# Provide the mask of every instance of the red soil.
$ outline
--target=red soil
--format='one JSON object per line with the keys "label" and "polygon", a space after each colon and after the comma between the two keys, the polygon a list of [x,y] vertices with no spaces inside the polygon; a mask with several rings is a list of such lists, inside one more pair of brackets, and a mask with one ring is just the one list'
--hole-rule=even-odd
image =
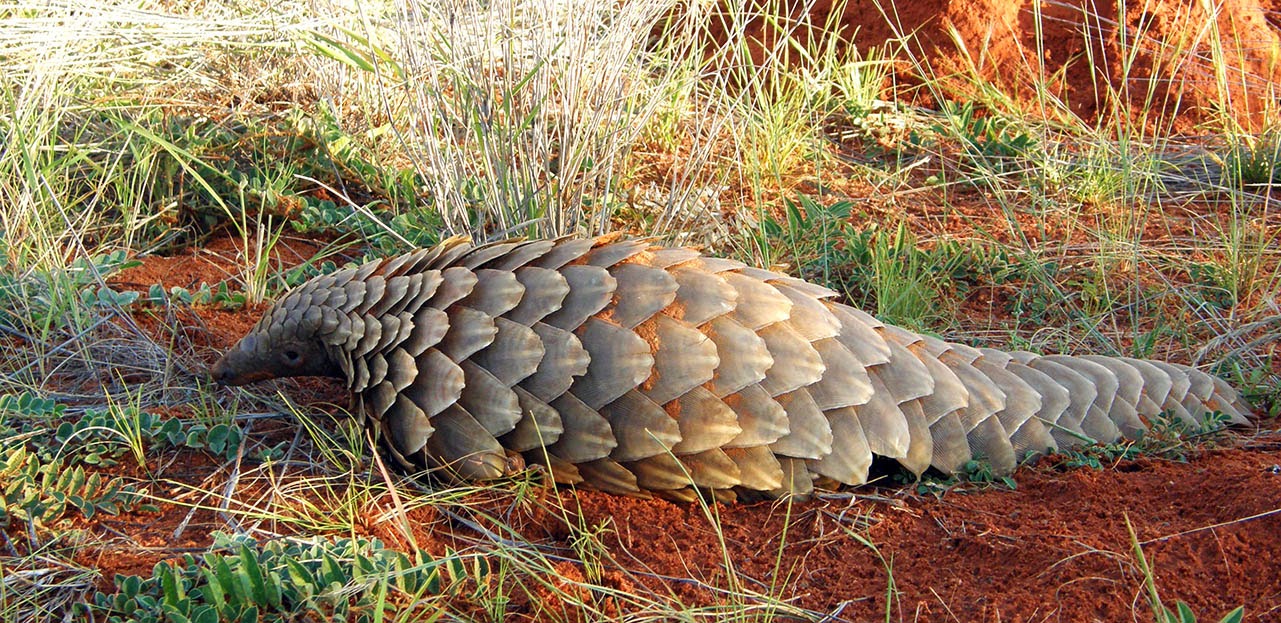
{"label": "red soil", "polygon": [[[726,586],[725,560],[732,561],[740,574],[763,583],[746,585],[821,612],[839,612],[845,620],[870,620],[884,615],[888,562],[898,594],[892,608],[894,620],[947,621],[1116,621],[1146,618],[1142,578],[1136,566],[1124,520],[1129,516],[1154,571],[1164,599],[1183,599],[1205,618],[1246,603],[1252,620],[1272,620],[1281,604],[1281,580],[1274,572],[1276,555],[1281,555],[1281,509],[1277,505],[1281,477],[1274,470],[1281,457],[1281,445],[1273,445],[1211,452],[1188,464],[1143,460],[1105,471],[1037,469],[1020,471],[1018,490],[945,495],[940,499],[887,492],[893,502],[854,498],[798,505],[791,509],[791,526],[782,545],[787,508],[766,504],[719,508],[725,551],[699,508],[581,493],[567,501],[590,527],[612,520],[611,554],[626,567],[677,577],[690,577],[714,586]],[[667,586],[693,603],[713,599],[706,591],[685,585]],[[850,534],[861,533],[878,549],[881,558]],[[874,523],[864,532],[858,523]]]}
{"label": "red soil", "polygon": [[[1034,85],[1042,84],[1078,118],[1090,124],[1125,111],[1134,119],[1184,132],[1226,116],[1257,132],[1265,121],[1265,112],[1276,112],[1273,85],[1281,76],[1281,4],[1274,0],[1232,0],[1209,3],[1162,0],[1122,3],[1109,0],[1058,0],[1037,3],[1002,0],[929,0],[889,3],[866,0],[817,0],[810,12],[811,23],[819,27],[832,20],[833,6],[845,8],[836,20],[861,51],[876,47],[900,60],[900,84],[918,84],[914,76],[924,73],[941,79],[949,98],[965,101],[973,98],[972,76],[1002,87],[1026,105],[1037,102]],[[757,19],[746,33],[764,44],[752,51],[760,63],[779,36],[773,20]],[[1217,28],[1221,44],[1216,52],[1211,28]],[[792,3],[791,18],[798,19],[801,3]],[[896,42],[904,41],[910,55],[898,53]],[[1216,76],[1216,53],[1225,74]],[[1217,19],[1209,19],[1206,6],[1214,7]],[[930,96],[919,94],[929,104]]]}

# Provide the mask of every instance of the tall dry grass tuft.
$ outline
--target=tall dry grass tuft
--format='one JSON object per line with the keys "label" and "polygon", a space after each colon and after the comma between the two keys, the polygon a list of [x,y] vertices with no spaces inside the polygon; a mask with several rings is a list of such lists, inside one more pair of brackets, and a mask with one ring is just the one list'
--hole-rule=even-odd
{"label": "tall dry grass tuft", "polygon": [[[678,6],[670,0],[644,0],[616,5],[589,1],[503,0],[492,2],[468,0],[457,2],[401,5],[395,22],[404,80],[395,96],[404,107],[403,130],[406,152],[429,183],[431,200],[452,232],[475,231],[481,235],[556,235],[581,230],[603,232],[610,228],[611,209],[623,199],[619,181],[628,171],[640,138],[675,90],[684,89],[691,72],[674,50],[654,51],[646,46],[657,25]],[[668,23],[678,29],[691,29],[691,21]],[[673,40],[692,40],[678,35]]]}

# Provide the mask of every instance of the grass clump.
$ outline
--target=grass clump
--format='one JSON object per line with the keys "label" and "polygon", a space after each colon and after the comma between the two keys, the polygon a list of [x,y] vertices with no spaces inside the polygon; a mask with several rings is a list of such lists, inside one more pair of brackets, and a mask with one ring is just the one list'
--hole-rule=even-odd
{"label": "grass clump", "polygon": [[917,329],[940,327],[971,288],[981,283],[997,282],[1008,277],[1012,264],[1002,251],[986,248],[982,243],[935,239],[927,246],[902,222],[894,229],[873,223],[859,228],[852,214],[854,203],[838,201],[825,205],[808,196],[801,196],[795,201],[785,201],[782,220],[768,213],[761,222],[757,247],[773,251],[772,262],[806,278],[829,285],[843,294],[853,305],[872,310],[884,321]]}
{"label": "grass clump", "polygon": [[1230,139],[1227,146],[1220,155],[1222,162],[1222,183],[1226,186],[1252,192],[1268,192],[1281,178],[1281,130],[1274,128],[1257,135],[1242,135],[1234,140]]}

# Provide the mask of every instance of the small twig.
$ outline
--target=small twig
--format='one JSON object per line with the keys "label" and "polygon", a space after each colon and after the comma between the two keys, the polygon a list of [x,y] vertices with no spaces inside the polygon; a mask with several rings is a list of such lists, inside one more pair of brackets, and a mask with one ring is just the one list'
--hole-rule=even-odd
{"label": "small twig", "polygon": [[248,438],[254,421],[250,420],[242,431],[241,442],[238,446],[236,455],[231,473],[227,483],[223,488],[222,499],[219,504],[219,516],[228,524],[234,526],[237,532],[245,533],[240,527],[240,522],[233,519],[233,516],[228,514],[229,506],[242,472],[241,467]]}
{"label": "small twig", "polygon": [[[49,350],[47,354],[51,355],[57,353],[67,351],[67,347],[107,322],[110,318],[104,315],[100,317],[88,327]],[[28,364],[6,375],[9,380],[15,379],[20,375],[32,367],[44,360],[43,358],[34,358]],[[66,356],[71,356],[75,353],[65,352]]]}
{"label": "small twig", "polygon": [[240,421],[249,421],[269,419],[286,418],[291,417],[291,414],[280,411],[276,411],[274,412],[244,413],[235,415],[233,420]]}
{"label": "small twig", "polygon": [[6,324],[0,324],[0,332],[5,333],[29,343],[35,343],[36,341],[34,338],[19,330]]}
{"label": "small twig", "polygon": [[1281,514],[1281,508],[1275,509],[1245,517],[1179,532],[1139,542],[1141,546],[1153,543],[1166,541],[1175,538],[1208,530],[1212,530],[1223,527],[1254,520],[1277,514]]}
{"label": "small twig", "polygon": [[364,435],[372,450],[372,455],[376,468],[386,484],[396,511],[394,516],[405,536],[416,552],[420,549],[415,535],[409,522],[404,504],[400,497],[396,483],[383,461],[376,442],[371,432],[367,428]]}
{"label": "small twig", "polygon": [[834,610],[824,615],[822,619],[819,619],[817,623],[827,623],[835,621],[844,621],[840,616],[843,612],[855,600],[842,600]]}
{"label": "small twig", "polygon": [[934,587],[930,587],[930,591],[939,602],[940,604],[945,610],[951,619],[960,623],[960,619],[955,614],[945,600],[935,591]]}
{"label": "small twig", "polygon": [[0,539],[3,539],[4,545],[9,551],[12,556],[16,557],[20,556],[19,555],[18,551],[12,541],[7,532],[0,531]]}

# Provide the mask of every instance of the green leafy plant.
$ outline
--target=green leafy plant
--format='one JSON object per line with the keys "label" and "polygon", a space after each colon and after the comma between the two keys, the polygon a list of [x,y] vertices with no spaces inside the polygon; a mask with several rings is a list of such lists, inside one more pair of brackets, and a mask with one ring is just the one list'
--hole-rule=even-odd
{"label": "green leafy plant", "polygon": [[1009,475],[997,476],[992,470],[992,466],[988,461],[981,459],[971,459],[964,464],[963,469],[963,479],[968,482],[990,484],[1001,484],[1013,491],[1017,487],[1017,482]]}
{"label": "green leafy plant", "polygon": [[114,478],[86,470],[83,466],[71,464],[46,452],[26,448],[29,435],[19,434],[11,428],[0,428],[0,526],[8,526],[15,522],[31,523],[38,531],[53,528],[74,509],[88,519],[99,513],[116,514],[124,510],[146,509],[151,507],[144,503],[146,491],[125,483],[121,478]]}
{"label": "green leafy plant", "polygon": [[806,195],[801,195],[795,200],[784,200],[781,220],[772,212],[765,212],[756,235],[755,246],[765,254],[762,264],[791,263],[800,276],[829,282],[839,270],[844,258],[838,245],[853,207],[852,202],[840,201],[825,205]]}
{"label": "green leafy plant", "polygon": [[226,310],[237,310],[243,308],[249,300],[244,290],[232,290],[225,280],[212,287],[207,283],[203,283],[193,292],[179,286],[174,286],[167,293],[158,285],[152,285],[143,301],[161,306],[170,304],[211,305]]}
{"label": "green leafy plant", "polygon": [[[6,525],[13,520],[31,522],[41,529],[54,527],[73,508],[87,518],[101,512],[114,515],[124,510],[151,509],[146,502],[146,491],[95,470],[117,464],[119,457],[127,452],[140,453],[139,443],[164,438],[172,442],[185,441],[180,421],[171,419],[164,420],[130,406],[86,410],[78,417],[52,428],[47,423],[64,415],[67,407],[51,399],[25,393],[0,396],[0,484],[4,506],[0,521]],[[231,436],[229,432],[217,434],[217,442],[225,446]],[[209,435],[195,434],[192,440],[203,443]],[[235,443],[239,444],[238,429],[235,434]]]}
{"label": "green leafy plant", "polygon": [[914,483],[917,494],[940,496],[963,485],[977,485],[977,489],[1003,489],[1013,490],[1017,489],[1017,482],[1011,475],[996,476],[993,472],[989,461],[981,457],[976,457],[966,462],[962,467],[962,471],[949,477],[941,477],[934,472],[928,472],[919,479],[909,473],[903,472],[895,475],[896,481],[906,485]]}
{"label": "green leafy plant", "polygon": [[842,286],[857,305],[874,305],[878,316],[885,321],[916,328],[924,328],[947,316],[947,310],[967,293],[971,286],[986,281],[1002,280],[1009,261],[1000,253],[989,253],[982,246],[945,239],[934,241],[932,247],[923,247],[904,223],[892,231],[886,231],[874,225],[862,230],[847,229],[843,235],[845,262],[849,274]]}
{"label": "green leafy plant", "polygon": [[80,608],[82,614],[100,616],[113,623],[132,623],[244,621],[280,622],[317,619],[362,622],[380,621],[392,611],[440,615],[432,598],[443,594],[465,577],[483,581],[488,572],[481,558],[474,558],[471,563],[451,553],[439,560],[420,550],[413,560],[406,554],[385,548],[380,541],[360,539],[319,540],[313,543],[282,540],[259,543],[247,537],[215,533],[212,551],[199,557],[187,553],[180,561],[157,563],[150,577],[116,576],[114,593],[100,592]]}
{"label": "green leafy plant", "polygon": [[959,140],[966,155],[986,168],[1000,172],[1004,172],[1012,167],[1016,159],[1023,156],[1036,147],[1036,139],[1006,118],[981,115],[973,102],[956,103],[944,102],[943,111],[946,122],[935,125],[935,131],[943,135],[950,135]]}
{"label": "green leafy plant", "polygon": [[199,422],[186,423],[174,418],[166,418],[129,406],[123,408],[89,409],[74,421],[64,422],[57,427],[54,438],[68,455],[88,464],[112,465],[120,453],[133,444],[154,445],[159,448],[178,447],[206,450],[214,455],[229,459],[234,458],[243,440],[239,428],[226,424],[207,425]]}
{"label": "green leafy plant", "polygon": [[103,279],[123,269],[138,265],[136,261],[128,259],[124,250],[76,259],[63,270],[33,269],[20,274],[0,269],[0,326],[24,333],[42,334],[66,327],[75,317],[68,312],[73,307],[91,307],[104,306],[127,307],[138,299],[137,293],[115,291],[104,284]]}
{"label": "green leafy plant", "polygon": [[[42,398],[28,392],[0,395],[0,422],[10,422],[5,429],[22,438],[27,444],[60,463],[92,467],[108,467],[116,465],[125,452],[137,454],[147,449],[187,448],[205,451],[228,460],[236,456],[244,440],[240,429],[233,424],[192,422],[157,415],[132,404],[83,409],[75,417],[50,426],[49,422],[65,418],[66,406],[49,398]],[[269,456],[277,449],[264,450]]]}
{"label": "green leafy plant", "polygon": [[[1026,172],[1031,176],[1038,167],[1033,165],[1040,142],[1017,119],[991,112],[971,101],[960,103],[945,101],[934,122],[908,130],[903,147],[908,151],[918,153],[951,153],[949,161],[962,172],[964,182],[973,186],[990,187],[996,182],[995,178],[1005,174]],[[934,175],[928,179],[933,183],[942,183],[942,177]]]}
{"label": "green leafy plant", "polygon": [[1185,461],[1194,449],[1194,441],[1204,445],[1212,442],[1227,429],[1228,419],[1223,413],[1215,412],[1205,414],[1199,423],[1193,424],[1166,411],[1152,420],[1147,431],[1135,440],[1124,440],[1107,444],[1087,444],[1060,452],[1066,458],[1061,465],[1066,469],[1084,467],[1094,469],[1100,469],[1120,461],[1132,460],[1145,456],[1150,456],[1179,461]]}
{"label": "green leafy plant", "polygon": [[1195,292],[1202,301],[1206,304],[1222,310],[1228,310],[1236,303],[1236,299],[1231,278],[1223,266],[1214,263],[1202,262],[1193,262],[1188,265],[1188,273]]}
{"label": "green leafy plant", "polygon": [[24,392],[17,394],[8,394],[0,395],[0,415],[13,414],[24,417],[33,418],[51,417],[56,418],[61,417],[65,412],[66,406],[50,398],[42,398],[35,394],[28,392]]}

